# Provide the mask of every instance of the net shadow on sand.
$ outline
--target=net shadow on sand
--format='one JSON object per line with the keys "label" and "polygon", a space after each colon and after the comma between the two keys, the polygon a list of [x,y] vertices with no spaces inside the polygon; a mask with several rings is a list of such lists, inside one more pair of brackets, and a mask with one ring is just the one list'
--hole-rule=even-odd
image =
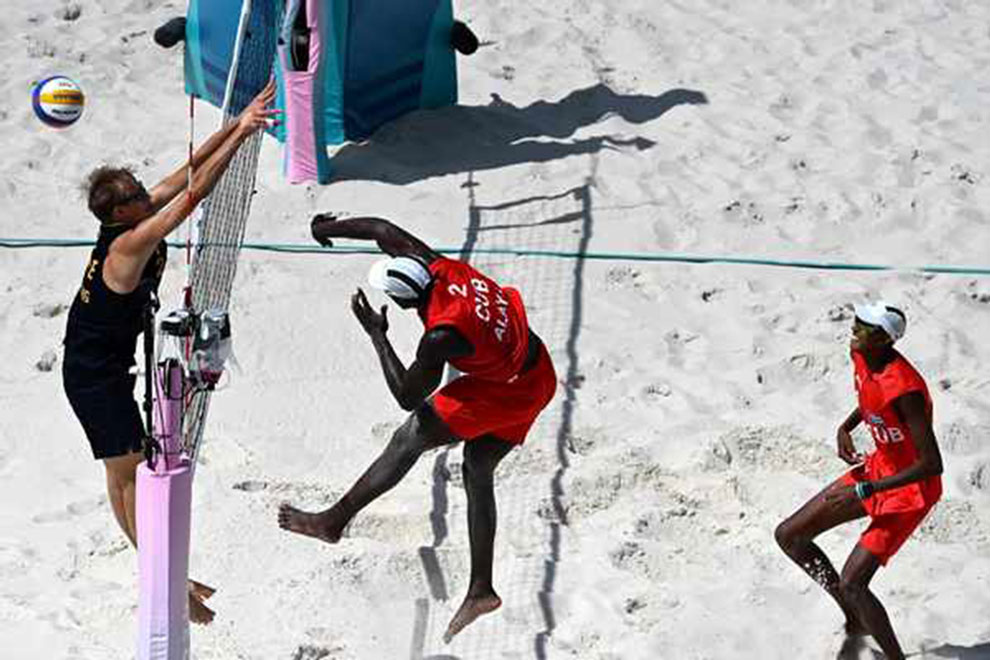
{"label": "net shadow on sand", "polygon": [[419,549],[429,595],[417,600],[411,655],[412,660],[451,660],[459,658],[547,657],[547,646],[556,624],[554,596],[563,549],[563,529],[567,524],[564,502],[564,480],[568,467],[573,413],[580,384],[578,346],[583,310],[584,259],[554,260],[488,254],[485,250],[523,245],[537,249],[566,250],[584,255],[592,235],[591,188],[589,183],[554,195],[537,196],[491,206],[476,204],[473,174],[466,185],[471,199],[466,238],[460,256],[502,284],[518,287],[526,303],[530,323],[552,353],[560,384],[554,400],[537,421],[522,449],[512,452],[497,472],[498,534],[496,541],[495,585],[504,600],[502,610],[476,621],[447,647],[439,641],[449,617],[451,590],[457,603],[467,585],[453,584],[444,571],[444,552],[468,554],[466,533],[462,530],[464,511],[458,506],[449,520],[446,515],[451,509],[447,490],[453,467],[459,469],[458,448],[440,451],[434,461],[433,508],[430,515],[434,534],[433,544]]}

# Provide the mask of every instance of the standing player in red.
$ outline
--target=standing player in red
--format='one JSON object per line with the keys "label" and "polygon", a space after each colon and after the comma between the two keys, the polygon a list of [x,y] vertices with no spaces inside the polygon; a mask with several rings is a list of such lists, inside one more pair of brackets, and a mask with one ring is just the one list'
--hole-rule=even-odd
{"label": "standing player in red", "polygon": [[[476,618],[498,608],[502,604],[492,585],[493,546],[496,528],[496,508],[493,484],[494,469],[513,447],[522,444],[532,424],[555,394],[556,377],[550,356],[539,337],[528,326],[524,305],[517,290],[501,286],[466,263],[444,258],[408,232],[378,217],[338,220],[330,215],[316,215],[311,226],[315,240],[329,246],[333,237],[373,240],[392,258],[375,263],[369,274],[369,284],[385,292],[400,308],[415,309],[426,327],[414,361],[406,368],[387,339],[388,323],[385,306],[376,314],[360,287],[351,299],[352,310],[374,344],[390,391],[403,409],[412,412],[384,450],[348,492],[333,507],[319,513],[305,513],[283,503],[279,513],[280,527],[336,544],[354,515],[396,485],[426,450],[464,440],[463,478],[467,497],[471,576],[467,595],[443,636],[446,642]],[[438,391],[447,362],[464,374]]]}
{"label": "standing player in red", "polygon": [[[858,405],[837,430],[838,455],[854,468],[831,484],[776,528],[776,540],[785,553],[834,598],[846,616],[846,630],[849,635],[871,634],[889,659],[900,660],[905,657],[882,604],[869,589],[870,580],[910,536],[941,496],[942,461],[932,426],[932,402],[923,378],[892,345],[905,334],[906,318],[903,312],[884,303],[856,306],[851,345]],[[813,541],[822,532],[867,515],[872,519],[839,575],[823,551]],[[849,432],[865,421],[875,442],[876,450],[865,457],[857,455]]]}

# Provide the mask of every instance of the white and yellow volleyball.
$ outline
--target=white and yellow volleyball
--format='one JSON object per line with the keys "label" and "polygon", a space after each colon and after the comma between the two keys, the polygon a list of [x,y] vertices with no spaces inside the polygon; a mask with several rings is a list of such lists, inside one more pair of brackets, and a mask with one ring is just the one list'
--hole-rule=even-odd
{"label": "white and yellow volleyball", "polygon": [[35,84],[32,94],[32,103],[35,114],[41,121],[50,126],[58,128],[68,127],[77,121],[81,116],[83,111],[85,100],[84,94],[78,84],[65,76],[56,75],[44,79]]}

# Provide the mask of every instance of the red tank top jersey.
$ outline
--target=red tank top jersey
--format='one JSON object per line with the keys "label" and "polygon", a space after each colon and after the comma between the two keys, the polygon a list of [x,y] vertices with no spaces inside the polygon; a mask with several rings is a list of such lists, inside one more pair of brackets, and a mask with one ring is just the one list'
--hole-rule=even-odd
{"label": "red tank top jersey", "polygon": [[518,291],[508,287],[502,287],[466,263],[440,257],[428,267],[434,278],[429,302],[421,317],[427,332],[441,326],[452,326],[472,344],[474,351],[470,356],[451,361],[452,365],[463,373],[487,380],[506,382],[518,375],[527,355],[529,330],[524,306]]}
{"label": "red tank top jersey", "polygon": [[[922,377],[900,353],[877,374],[868,369],[865,359],[858,352],[852,352],[860,413],[874,440],[876,450],[866,458],[865,470],[869,479],[877,479],[890,476],[908,467],[916,460],[918,455],[910,429],[900,418],[892,404],[897,398],[911,392],[920,392],[924,395],[927,419],[931,424],[933,413],[932,400]],[[942,494],[941,477],[934,476],[919,482],[875,494],[874,515],[931,508]]]}

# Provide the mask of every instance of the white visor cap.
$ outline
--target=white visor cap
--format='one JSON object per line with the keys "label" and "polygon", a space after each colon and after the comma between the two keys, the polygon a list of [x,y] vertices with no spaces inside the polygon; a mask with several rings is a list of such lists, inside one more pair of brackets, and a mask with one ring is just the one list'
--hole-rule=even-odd
{"label": "white visor cap", "polygon": [[426,290],[432,280],[432,276],[428,268],[419,260],[409,257],[399,257],[380,260],[373,264],[368,275],[368,282],[370,286],[384,292],[392,298],[400,300],[414,300],[420,298]]}
{"label": "white visor cap", "polygon": [[873,303],[859,304],[854,305],[855,317],[865,323],[881,327],[892,340],[896,341],[904,336],[906,329],[906,317],[900,310],[882,301]]}

